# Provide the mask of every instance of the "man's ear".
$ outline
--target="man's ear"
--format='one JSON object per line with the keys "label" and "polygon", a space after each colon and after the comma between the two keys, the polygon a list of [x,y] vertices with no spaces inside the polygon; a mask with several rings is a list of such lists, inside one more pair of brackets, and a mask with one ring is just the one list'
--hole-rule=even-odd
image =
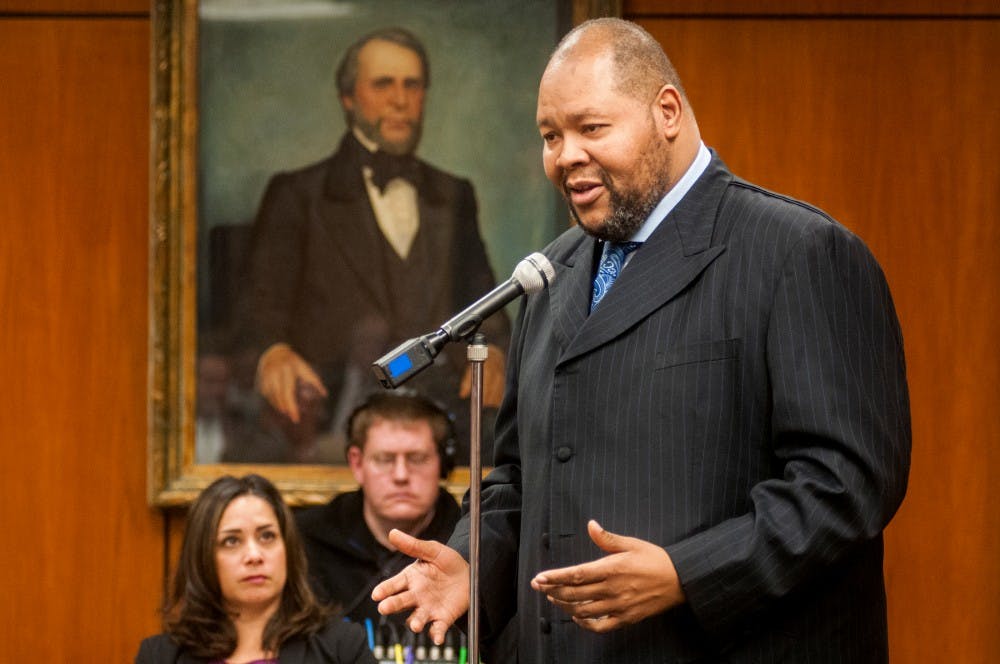
{"label": "man's ear", "polygon": [[655,116],[661,132],[668,141],[675,139],[680,132],[684,115],[687,111],[685,102],[678,89],[670,84],[666,84],[660,88],[655,101]]}
{"label": "man's ear", "polygon": [[352,96],[346,95],[340,95],[340,101],[344,109],[350,112],[354,112],[354,101]]}
{"label": "man's ear", "polygon": [[362,483],[364,476],[362,465],[363,453],[359,447],[355,446],[350,446],[347,451],[347,461],[356,482],[360,484]]}

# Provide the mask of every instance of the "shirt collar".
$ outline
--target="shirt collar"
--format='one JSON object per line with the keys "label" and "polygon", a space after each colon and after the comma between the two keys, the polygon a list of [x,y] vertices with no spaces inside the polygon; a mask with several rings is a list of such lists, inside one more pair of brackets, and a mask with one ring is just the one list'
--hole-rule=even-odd
{"label": "shirt collar", "polygon": [[632,237],[631,241],[645,242],[676,205],[686,194],[708,166],[711,160],[711,155],[704,143],[700,142],[698,153],[686,172],[670,190],[663,197],[640,228]]}
{"label": "shirt collar", "polygon": [[357,126],[353,126],[351,130],[358,142],[371,153],[375,153],[378,149],[378,144],[366,136]]}

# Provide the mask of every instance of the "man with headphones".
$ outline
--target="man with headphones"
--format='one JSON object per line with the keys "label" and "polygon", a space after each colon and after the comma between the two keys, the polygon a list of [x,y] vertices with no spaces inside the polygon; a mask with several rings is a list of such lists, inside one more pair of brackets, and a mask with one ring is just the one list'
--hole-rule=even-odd
{"label": "man with headphones", "polygon": [[312,587],[321,600],[339,604],[345,616],[361,623],[366,617],[378,624],[380,616],[370,596],[373,586],[403,569],[412,559],[399,552],[389,543],[388,532],[395,528],[421,538],[446,542],[461,513],[455,499],[440,485],[455,465],[456,443],[453,422],[448,413],[430,399],[409,389],[373,393],[348,416],[346,459],[360,489],[337,496],[328,504],[299,511],[297,521],[305,543]]}

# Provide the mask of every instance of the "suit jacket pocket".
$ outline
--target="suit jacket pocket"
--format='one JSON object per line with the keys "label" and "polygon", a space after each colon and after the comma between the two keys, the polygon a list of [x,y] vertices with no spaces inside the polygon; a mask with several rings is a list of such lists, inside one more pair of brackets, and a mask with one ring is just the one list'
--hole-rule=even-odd
{"label": "suit jacket pocket", "polygon": [[655,364],[656,369],[662,369],[687,364],[722,360],[735,359],[739,358],[739,351],[741,344],[741,339],[723,339],[725,340],[708,341],[671,349],[657,354]]}

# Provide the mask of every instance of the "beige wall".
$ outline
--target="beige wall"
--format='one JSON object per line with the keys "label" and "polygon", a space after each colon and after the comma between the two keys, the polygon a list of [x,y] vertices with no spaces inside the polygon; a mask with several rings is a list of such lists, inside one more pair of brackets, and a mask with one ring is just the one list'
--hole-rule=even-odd
{"label": "beige wall", "polygon": [[[893,662],[991,662],[1000,648],[1000,512],[989,494],[990,478],[1000,472],[1000,366],[994,340],[1000,337],[1000,314],[995,293],[1000,277],[998,92],[991,67],[1000,60],[1000,15],[983,1],[950,3],[944,16],[930,0],[887,2],[760,2],[753,16],[736,13],[747,3],[633,0],[624,9],[663,41],[685,80],[706,139],[741,176],[822,206],[863,237],[879,257],[895,294],[907,346],[914,419],[914,453],[909,496],[888,534],[886,562]],[[157,630],[165,546],[176,546],[179,528],[145,503],[148,161],[149,143],[149,4],[137,0],[37,1],[0,0],[0,372],[6,384],[0,400],[1,487],[0,518],[7,540],[0,548],[0,661],[129,661],[141,636]]]}

